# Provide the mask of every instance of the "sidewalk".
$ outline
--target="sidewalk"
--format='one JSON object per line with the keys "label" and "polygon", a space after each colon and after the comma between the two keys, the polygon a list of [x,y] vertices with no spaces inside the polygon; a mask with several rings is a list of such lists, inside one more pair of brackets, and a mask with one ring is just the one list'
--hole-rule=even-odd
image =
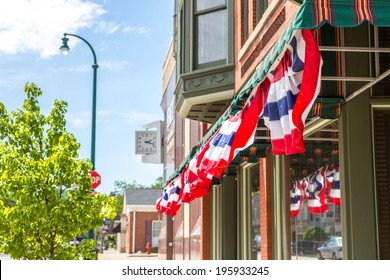
{"label": "sidewalk", "polygon": [[3,254],[5,253],[0,252],[0,260],[10,260],[11,259],[9,255]]}
{"label": "sidewalk", "polygon": [[117,252],[114,248],[108,248],[108,250],[104,250],[103,253],[99,253],[98,256],[98,260],[141,260],[139,259],[146,260],[158,260],[158,254],[154,254],[138,253],[133,254],[121,253]]}

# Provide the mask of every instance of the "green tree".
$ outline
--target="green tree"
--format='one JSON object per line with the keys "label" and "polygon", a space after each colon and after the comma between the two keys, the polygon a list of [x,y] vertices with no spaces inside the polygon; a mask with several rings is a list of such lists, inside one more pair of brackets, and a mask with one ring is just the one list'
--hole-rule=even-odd
{"label": "green tree", "polygon": [[326,233],[319,227],[308,227],[305,233],[304,238],[306,240],[316,240],[318,241],[325,240],[328,238]]}
{"label": "green tree", "polygon": [[161,176],[157,178],[154,184],[151,185],[151,189],[152,188],[162,189],[163,187],[163,179]]}
{"label": "green tree", "polygon": [[44,116],[40,111],[38,99],[42,94],[42,90],[32,83],[26,83],[24,90],[27,96],[21,108],[15,111],[8,113],[3,103],[0,104],[0,251],[10,254],[13,259],[79,259],[81,255],[86,258],[92,259],[95,254],[91,250],[95,245],[93,240],[87,240],[77,247],[65,244],[77,236],[103,223],[103,218],[115,216],[114,198],[102,194],[90,195],[91,178],[88,172],[93,166],[88,159],[80,159],[78,152],[80,145],[74,136],[65,129],[66,123],[65,117],[67,105],[65,101],[54,100],[53,107],[48,116]]}
{"label": "green tree", "polygon": [[117,216],[120,216],[121,212],[122,214],[124,201],[124,196],[123,192],[112,192],[110,195],[114,197],[115,197],[116,212]]}
{"label": "green tree", "polygon": [[140,188],[143,186],[141,185],[134,180],[133,181],[132,183],[128,183],[124,180],[117,180],[114,182],[115,190],[118,191],[123,191],[127,189],[131,189]]}
{"label": "green tree", "polygon": [[163,186],[163,179],[160,175],[160,177],[158,177],[152,185],[146,187],[140,184],[135,180],[134,179],[132,183],[128,183],[124,180],[116,180],[114,183],[115,188],[116,192],[122,192],[127,189],[146,188],[162,188]]}

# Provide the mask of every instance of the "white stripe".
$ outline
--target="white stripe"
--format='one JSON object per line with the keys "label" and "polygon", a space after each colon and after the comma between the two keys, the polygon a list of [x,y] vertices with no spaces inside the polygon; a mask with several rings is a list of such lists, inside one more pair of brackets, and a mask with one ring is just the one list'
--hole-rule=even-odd
{"label": "white stripe", "polygon": [[227,145],[226,145],[223,147],[215,146],[211,145],[210,149],[205,153],[204,157],[208,159],[213,161],[217,161],[221,159],[228,160],[231,148],[231,146]]}
{"label": "white stripe", "polygon": [[331,189],[330,193],[329,194],[330,197],[333,198],[339,198],[341,197],[341,193],[340,190],[336,189]]}

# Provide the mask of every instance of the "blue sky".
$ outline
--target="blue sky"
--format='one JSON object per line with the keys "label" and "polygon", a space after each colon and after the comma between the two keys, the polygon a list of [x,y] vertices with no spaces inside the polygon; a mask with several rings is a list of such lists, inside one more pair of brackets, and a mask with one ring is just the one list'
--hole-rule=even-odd
{"label": "blue sky", "polygon": [[88,46],[78,38],[69,37],[70,53],[66,56],[60,53],[59,49],[64,32],[76,34],[87,40],[95,50],[99,67],[97,71],[97,113],[96,136],[96,169],[102,177],[102,183],[96,190],[105,193],[112,191],[116,180],[135,181],[144,185],[151,185],[162,173],[162,164],[143,164],[140,157],[135,155],[134,142],[135,130],[142,130],[142,126],[148,123],[164,119],[160,105],[162,94],[162,74],[163,64],[172,38],[173,18],[173,2],[166,0],[139,1],[131,0],[14,0],[2,2],[0,13],[0,101],[4,103],[9,112],[21,107],[24,97],[23,88],[26,82],[33,82],[42,89],[43,95],[40,100],[41,109],[45,114],[49,112],[55,99],[68,101],[67,126],[69,131],[74,134],[81,145],[80,158],[90,158],[91,128],[93,58],[92,53]]}

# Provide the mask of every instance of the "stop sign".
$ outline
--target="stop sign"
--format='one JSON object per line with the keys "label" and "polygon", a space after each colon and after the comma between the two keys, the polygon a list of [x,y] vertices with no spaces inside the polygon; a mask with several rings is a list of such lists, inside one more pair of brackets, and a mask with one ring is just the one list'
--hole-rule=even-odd
{"label": "stop sign", "polygon": [[90,171],[89,172],[92,178],[92,184],[91,188],[94,189],[98,187],[100,185],[101,181],[101,176],[94,170]]}

